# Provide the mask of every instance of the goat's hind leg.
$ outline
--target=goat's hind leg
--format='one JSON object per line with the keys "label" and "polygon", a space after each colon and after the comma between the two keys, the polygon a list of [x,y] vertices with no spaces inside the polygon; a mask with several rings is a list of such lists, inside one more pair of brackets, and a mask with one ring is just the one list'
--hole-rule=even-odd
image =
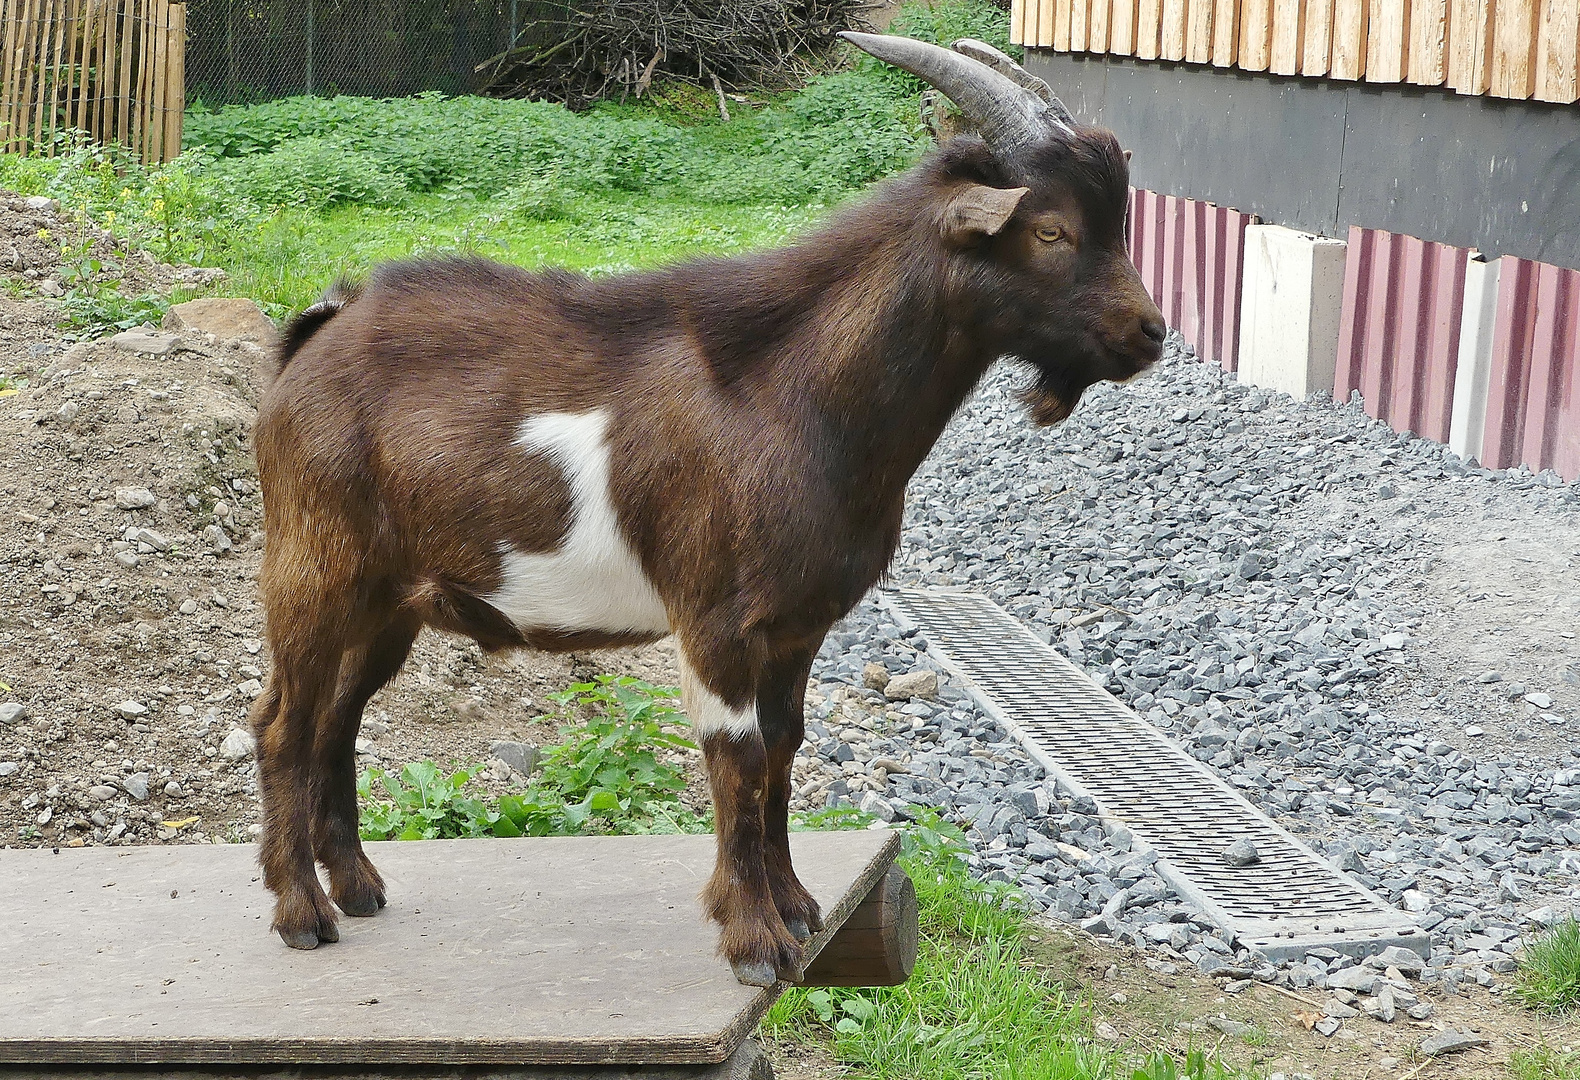
{"label": "goat's hind leg", "polygon": [[329,872],[331,897],[343,913],[358,917],[372,916],[386,904],[384,881],[363,850],[358,830],[355,757],[355,740],[367,701],[400,670],[422,624],[410,616],[400,616],[380,630],[367,645],[348,649],[343,654],[334,701],[317,728],[314,750],[315,811],[312,828],[314,854]]}
{"label": "goat's hind leg", "polygon": [[[254,706],[251,720],[258,744],[258,781],[265,821],[259,850],[265,884],[276,896],[273,927],[289,947],[303,949],[338,940],[335,911],[319,882],[315,869],[311,830],[314,813],[314,751],[316,718],[330,703],[338,671],[340,650],[331,627],[291,622],[271,617],[271,643],[274,665],[266,691]],[[274,632],[282,624],[291,629]]]}

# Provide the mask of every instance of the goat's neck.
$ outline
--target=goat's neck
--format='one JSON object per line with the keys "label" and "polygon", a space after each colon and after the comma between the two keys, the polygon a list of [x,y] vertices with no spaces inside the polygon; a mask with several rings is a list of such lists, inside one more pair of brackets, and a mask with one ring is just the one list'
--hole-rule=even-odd
{"label": "goat's neck", "polygon": [[874,306],[824,364],[814,364],[801,391],[820,408],[824,437],[832,439],[853,504],[875,509],[901,501],[907,483],[996,356],[989,331],[960,315],[973,309],[950,285],[947,269],[939,265],[876,295],[870,286],[856,280],[830,292],[830,309],[837,322],[839,313],[864,303]]}

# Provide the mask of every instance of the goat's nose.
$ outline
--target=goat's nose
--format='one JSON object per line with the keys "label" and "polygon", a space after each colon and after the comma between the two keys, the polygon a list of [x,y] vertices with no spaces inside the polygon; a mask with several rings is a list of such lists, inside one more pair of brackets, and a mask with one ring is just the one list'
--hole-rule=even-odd
{"label": "goat's nose", "polygon": [[1163,343],[1167,335],[1167,327],[1160,319],[1145,318],[1141,319],[1141,329],[1146,337],[1159,344]]}

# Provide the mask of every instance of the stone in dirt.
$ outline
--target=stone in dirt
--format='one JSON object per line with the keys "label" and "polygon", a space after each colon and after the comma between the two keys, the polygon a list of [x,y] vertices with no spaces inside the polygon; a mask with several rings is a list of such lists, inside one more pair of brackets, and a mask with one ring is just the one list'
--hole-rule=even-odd
{"label": "stone in dirt", "polygon": [[247,758],[254,753],[256,746],[256,740],[249,731],[238,728],[230,730],[220,746],[220,754],[228,760],[237,761]]}
{"label": "stone in dirt", "polygon": [[28,715],[26,707],[19,703],[13,702],[0,704],[0,724],[13,725],[26,719]]}
{"label": "stone in dirt", "polygon": [[134,700],[126,700],[114,706],[114,711],[125,719],[134,720],[146,714],[148,710],[146,706]]}
{"label": "stone in dirt", "polygon": [[146,509],[152,507],[157,503],[157,499],[149,489],[142,487],[124,487],[115,489],[114,499],[117,507],[124,510]]}
{"label": "stone in dirt", "polygon": [[531,744],[497,739],[490,744],[490,755],[501,761],[523,777],[528,776],[535,768],[540,756],[539,748]]}
{"label": "stone in dirt", "polygon": [[914,698],[934,698],[938,690],[938,679],[936,673],[923,670],[915,670],[908,673],[896,676],[889,680],[884,690],[885,696],[890,700],[910,700]]}
{"label": "stone in dirt", "polygon": [[1419,954],[1412,950],[1401,946],[1389,946],[1368,960],[1369,965],[1379,968],[1394,967],[1407,976],[1420,977],[1426,964]]}
{"label": "stone in dirt", "polygon": [[1435,1057],[1476,1047],[1488,1045],[1488,1040],[1478,1035],[1463,1033],[1449,1029],[1422,1040],[1419,1051],[1426,1057]]}
{"label": "stone in dirt", "polygon": [[253,300],[242,298],[201,298],[172,306],[164,317],[163,328],[169,331],[193,331],[211,334],[222,340],[244,340],[271,346],[277,339],[277,332],[273,324]]}
{"label": "stone in dirt", "polygon": [[110,340],[112,346],[125,351],[148,355],[167,355],[176,347],[178,340],[175,335],[154,333],[141,330],[129,330],[114,335]]}

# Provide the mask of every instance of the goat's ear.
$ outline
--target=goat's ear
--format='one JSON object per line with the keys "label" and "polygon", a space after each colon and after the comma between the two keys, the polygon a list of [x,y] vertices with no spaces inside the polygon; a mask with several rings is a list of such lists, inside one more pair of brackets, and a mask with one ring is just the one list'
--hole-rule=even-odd
{"label": "goat's ear", "polygon": [[1128,149],[1124,149],[1122,152],[1124,158],[1127,163],[1132,160],[1132,151]]}
{"label": "goat's ear", "polygon": [[1021,187],[1007,189],[970,183],[951,198],[944,211],[941,228],[945,239],[958,244],[967,243],[979,237],[996,235],[1013,215],[1021,199],[1029,192],[1029,188]]}

